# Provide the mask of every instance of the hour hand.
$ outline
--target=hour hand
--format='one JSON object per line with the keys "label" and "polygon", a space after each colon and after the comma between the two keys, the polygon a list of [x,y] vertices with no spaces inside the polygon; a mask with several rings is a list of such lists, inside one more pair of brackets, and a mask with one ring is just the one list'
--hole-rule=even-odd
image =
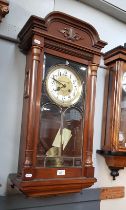
{"label": "hour hand", "polygon": [[59,90],[65,87],[63,85],[62,87],[58,87],[54,90],[57,91],[61,91]]}
{"label": "hour hand", "polygon": [[57,87],[54,91],[60,91],[61,87]]}
{"label": "hour hand", "polygon": [[65,88],[66,86],[66,84],[64,84],[54,78],[52,78],[52,79],[61,85]]}

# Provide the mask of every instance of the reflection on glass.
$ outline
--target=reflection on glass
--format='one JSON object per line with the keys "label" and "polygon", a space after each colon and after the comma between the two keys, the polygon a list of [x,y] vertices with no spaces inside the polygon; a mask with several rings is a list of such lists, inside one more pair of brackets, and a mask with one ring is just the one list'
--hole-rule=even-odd
{"label": "reflection on glass", "polygon": [[122,82],[122,88],[125,93],[126,91],[126,71],[123,75]]}
{"label": "reflection on glass", "polygon": [[75,108],[70,108],[66,110],[64,114],[64,127],[68,129],[71,133],[71,138],[67,143],[67,148],[63,151],[65,156],[66,155],[71,154],[71,156],[81,156],[82,140],[82,136],[81,136],[83,132],[82,131],[82,116],[80,110],[79,110]]}
{"label": "reflection on glass", "polygon": [[120,147],[126,147],[126,71],[123,75],[122,82],[122,89],[121,104],[121,111],[120,122],[119,137],[119,143]]}
{"label": "reflection on glass", "polygon": [[74,167],[80,167],[81,165],[82,153],[82,138],[83,138],[80,134],[82,133],[83,123],[81,111],[75,108],[71,108],[64,110],[66,111],[61,110],[55,105],[49,104],[47,104],[42,107],[41,112],[42,121],[40,131],[40,136],[39,151],[37,159],[38,161],[38,166],[40,165],[44,167],[65,167],[69,166]]}
{"label": "reflection on glass", "polygon": [[[41,101],[40,120],[39,135],[37,153],[37,167],[82,167],[82,149],[83,135],[82,137],[83,131],[83,121],[85,109],[85,100],[86,88],[87,66],[82,64],[81,64],[55,56],[50,55],[45,53],[44,58],[44,62],[42,80],[43,80],[42,84]],[[46,82],[47,76],[51,67],[59,64],[63,64],[67,65],[76,70],[76,72],[81,79],[82,85],[82,94],[77,103],[76,102],[76,107],[71,105],[67,107],[63,107],[62,105],[57,105],[50,97],[47,91],[46,86]]]}
{"label": "reflection on glass", "polygon": [[[40,122],[43,122],[41,123],[40,124],[40,141],[38,147],[38,161],[41,166],[44,166],[44,156],[49,156],[48,153],[49,150],[52,146],[53,140],[54,140],[57,133],[60,127],[60,112],[61,112],[59,108],[55,105],[51,104],[46,104],[42,106],[41,111],[41,117]],[[51,151],[55,154],[52,155],[55,156],[56,152],[57,151]]]}

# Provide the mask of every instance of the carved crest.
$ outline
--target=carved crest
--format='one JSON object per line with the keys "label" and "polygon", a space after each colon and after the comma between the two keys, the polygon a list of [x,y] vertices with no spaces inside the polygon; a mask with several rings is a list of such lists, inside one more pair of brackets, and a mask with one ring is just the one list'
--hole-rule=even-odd
{"label": "carved crest", "polygon": [[8,1],[6,1],[0,0],[0,22],[1,22],[3,17],[5,17],[5,15],[9,13],[9,5]]}
{"label": "carved crest", "polygon": [[75,29],[71,27],[72,28],[65,28],[59,31],[64,34],[64,38],[65,36],[68,40],[75,41],[82,39],[80,35],[74,31],[76,30]]}

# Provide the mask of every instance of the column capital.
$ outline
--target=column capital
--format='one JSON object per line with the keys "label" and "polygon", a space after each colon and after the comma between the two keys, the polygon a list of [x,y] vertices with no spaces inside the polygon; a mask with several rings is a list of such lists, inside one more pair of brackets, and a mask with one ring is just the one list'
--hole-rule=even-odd
{"label": "column capital", "polygon": [[92,63],[90,66],[91,75],[93,76],[97,76],[98,64]]}

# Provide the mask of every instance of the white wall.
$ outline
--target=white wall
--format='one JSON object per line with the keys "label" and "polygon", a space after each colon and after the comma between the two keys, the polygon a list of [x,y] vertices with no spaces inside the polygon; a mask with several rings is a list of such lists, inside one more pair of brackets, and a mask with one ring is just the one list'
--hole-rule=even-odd
{"label": "white wall", "polygon": [[45,0],[47,1],[37,0],[33,1],[29,0],[19,0],[21,1],[15,0],[10,0],[10,9],[9,13],[0,25],[0,33],[3,34],[11,36],[14,38],[16,38],[18,33],[21,29],[25,23],[31,15],[36,15],[41,17],[45,17],[48,13],[52,11],[54,6],[54,0]]}
{"label": "white wall", "polygon": [[[0,183],[3,185],[0,188],[0,193],[1,195],[5,194],[8,174],[13,172],[13,173],[17,171],[18,153],[20,136],[21,116],[22,105],[23,87],[24,74],[25,64],[25,56],[21,53],[16,45],[12,43],[6,41],[0,40],[0,62],[1,66],[0,71],[0,97],[1,101],[0,106],[0,142],[2,143],[0,149]],[[17,34],[25,23],[31,14],[37,15],[43,17],[50,12],[54,10],[58,10],[66,13],[76,17],[85,21],[91,24],[95,27],[99,34],[101,39],[108,42],[108,45],[104,48],[103,52],[122,44],[122,46],[125,41],[126,28],[125,24],[120,22],[109,16],[82,3],[78,2],[74,0],[48,0],[44,1],[40,0],[33,1],[27,0],[19,0],[21,1],[14,0],[10,0],[10,13],[8,14],[0,25],[0,34],[4,34],[11,37],[16,38]],[[120,170],[120,176],[114,182],[112,178],[103,158],[95,153],[96,149],[100,149],[101,132],[102,114],[103,96],[104,84],[105,70],[99,69],[97,81],[96,107],[95,116],[94,143],[94,163],[96,167],[95,176],[98,180],[94,187],[113,186],[126,186],[126,170]],[[117,209],[125,210],[126,203],[126,199],[117,199],[115,200],[101,201],[101,210],[119,210]],[[101,59],[101,63],[103,66],[103,62]]]}
{"label": "white wall", "polygon": [[[1,63],[0,72],[0,102],[1,100],[0,107],[0,141],[2,146],[0,148],[0,184],[2,184],[2,187],[0,187],[0,195],[4,195],[6,193],[7,179],[9,173],[14,173],[17,171],[18,159],[20,136],[21,120],[22,112],[23,88],[24,84],[25,60],[25,56],[20,52],[18,47],[14,44],[0,39],[0,65]],[[32,1],[32,5],[30,0],[24,1],[26,0],[15,1],[17,0],[10,0],[10,11],[9,13],[0,25],[0,34],[12,37],[13,38],[17,38],[17,35],[29,17],[33,14],[44,17],[48,14],[48,12],[52,11],[54,5],[52,0],[41,1],[41,0]]]}
{"label": "white wall", "polygon": [[21,123],[22,98],[23,96],[23,86],[24,74],[25,56],[19,52],[19,49],[13,44],[9,42],[3,41],[0,40],[0,65],[1,63],[0,72],[0,144],[1,142],[0,151],[0,182],[2,185],[2,187],[0,187],[0,194],[3,194],[5,192],[6,188],[7,177],[10,172],[15,172],[17,168],[18,155],[19,147],[20,129]]}

